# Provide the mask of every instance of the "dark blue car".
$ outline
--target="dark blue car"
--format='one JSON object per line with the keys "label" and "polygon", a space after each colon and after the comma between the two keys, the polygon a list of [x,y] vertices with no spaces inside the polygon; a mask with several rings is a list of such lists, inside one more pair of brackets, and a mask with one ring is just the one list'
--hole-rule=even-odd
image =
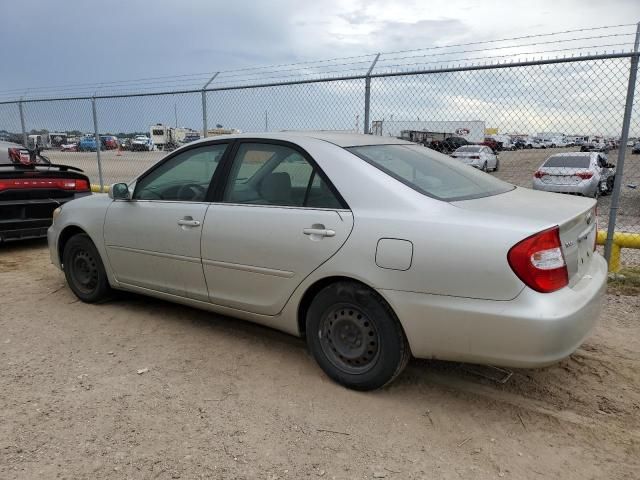
{"label": "dark blue car", "polygon": [[[94,152],[97,150],[95,138],[87,136],[82,138],[79,143],[78,148],[79,151],[89,151]],[[101,150],[104,150],[104,146],[100,145]]]}

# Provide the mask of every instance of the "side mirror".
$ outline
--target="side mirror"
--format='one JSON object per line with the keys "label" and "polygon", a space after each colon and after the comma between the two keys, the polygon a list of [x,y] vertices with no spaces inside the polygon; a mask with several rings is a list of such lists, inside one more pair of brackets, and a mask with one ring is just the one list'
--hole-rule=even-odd
{"label": "side mirror", "polygon": [[114,200],[130,200],[131,198],[129,191],[128,185],[125,183],[116,183],[111,186],[108,193],[109,197]]}

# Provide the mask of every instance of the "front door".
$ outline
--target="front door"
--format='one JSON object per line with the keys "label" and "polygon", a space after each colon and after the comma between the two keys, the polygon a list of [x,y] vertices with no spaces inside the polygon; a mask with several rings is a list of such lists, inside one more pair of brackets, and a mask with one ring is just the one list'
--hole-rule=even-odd
{"label": "front door", "polygon": [[208,293],[201,263],[200,240],[208,206],[207,197],[211,182],[226,148],[227,144],[214,144],[194,148],[178,153],[155,167],[137,181],[131,201],[114,201],[108,209],[105,221],[105,243],[110,264],[118,281],[127,284],[208,302]]}
{"label": "front door", "polygon": [[280,312],[295,289],[305,277],[336,253],[348,238],[353,225],[353,218],[345,203],[312,160],[293,146],[274,143],[245,142],[240,142],[233,159],[221,202],[212,204],[207,212],[202,235],[202,260],[211,303],[265,315],[274,315]]}

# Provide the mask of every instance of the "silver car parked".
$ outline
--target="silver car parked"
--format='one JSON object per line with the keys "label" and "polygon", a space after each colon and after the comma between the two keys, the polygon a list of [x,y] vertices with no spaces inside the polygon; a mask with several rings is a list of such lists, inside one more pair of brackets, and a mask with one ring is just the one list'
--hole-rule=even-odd
{"label": "silver car parked", "polygon": [[494,153],[492,149],[487,146],[479,145],[468,145],[460,147],[453,152],[451,156],[460,160],[464,163],[487,172],[488,171],[497,171],[499,168],[499,163],[498,156]]}
{"label": "silver car parked", "polygon": [[590,197],[596,197],[602,194],[609,194],[613,189],[615,174],[615,165],[608,163],[606,155],[598,152],[571,152],[555,154],[549,157],[534,174],[533,183],[533,189],[551,192],[575,194]]}
{"label": "silver car parked", "polygon": [[48,237],[51,261],[63,270],[70,288],[82,302],[96,302],[107,298],[113,288],[132,291],[252,321],[306,338],[309,350],[329,377],[353,389],[368,390],[386,385],[402,371],[410,356],[518,367],[544,366],[570,355],[584,340],[598,320],[607,274],[606,262],[595,250],[595,202],[590,199],[553,195],[513,186],[427,148],[397,139],[354,134],[290,133],[228,135],[194,142],[172,152],[130,184],[113,184],[109,195],[97,195],[70,202],[57,210]]}

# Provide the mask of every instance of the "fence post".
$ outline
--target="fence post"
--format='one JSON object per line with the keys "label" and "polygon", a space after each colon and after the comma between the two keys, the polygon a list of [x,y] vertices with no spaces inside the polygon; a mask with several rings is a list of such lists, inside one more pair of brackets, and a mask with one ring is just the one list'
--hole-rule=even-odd
{"label": "fence post", "polygon": [[623,122],[615,177],[613,190],[611,200],[605,249],[605,257],[610,267],[612,263],[611,259],[613,240],[616,224],[617,212],[619,204],[619,200],[623,179],[625,158],[630,125],[639,60],[640,28],[640,22],[637,26],[634,47],[634,52],[630,62],[630,69]]}
{"label": "fence post", "polygon": [[97,118],[96,104],[95,97],[92,97],[92,109],[94,129],[94,136],[96,144],[96,148],[98,171],[99,183],[100,187],[100,191],[103,191],[104,187],[102,171],[101,158],[101,144],[99,134]]}
{"label": "fence post", "polygon": [[370,105],[371,76],[370,76],[380,56],[379,52],[374,59],[366,75],[365,80],[365,94],[364,117],[364,127],[363,131],[365,135],[370,133],[369,127]]}
{"label": "fence post", "polygon": [[26,130],[25,125],[25,120],[23,108],[23,102],[22,98],[21,98],[18,104],[20,117],[22,134],[23,138],[23,143],[24,147],[28,147],[28,139]]}
{"label": "fence post", "polygon": [[221,72],[216,72],[203,87],[201,92],[202,96],[202,104],[203,126],[203,138],[207,137],[208,126],[207,125],[207,106],[206,93],[206,89],[217,76]]}

